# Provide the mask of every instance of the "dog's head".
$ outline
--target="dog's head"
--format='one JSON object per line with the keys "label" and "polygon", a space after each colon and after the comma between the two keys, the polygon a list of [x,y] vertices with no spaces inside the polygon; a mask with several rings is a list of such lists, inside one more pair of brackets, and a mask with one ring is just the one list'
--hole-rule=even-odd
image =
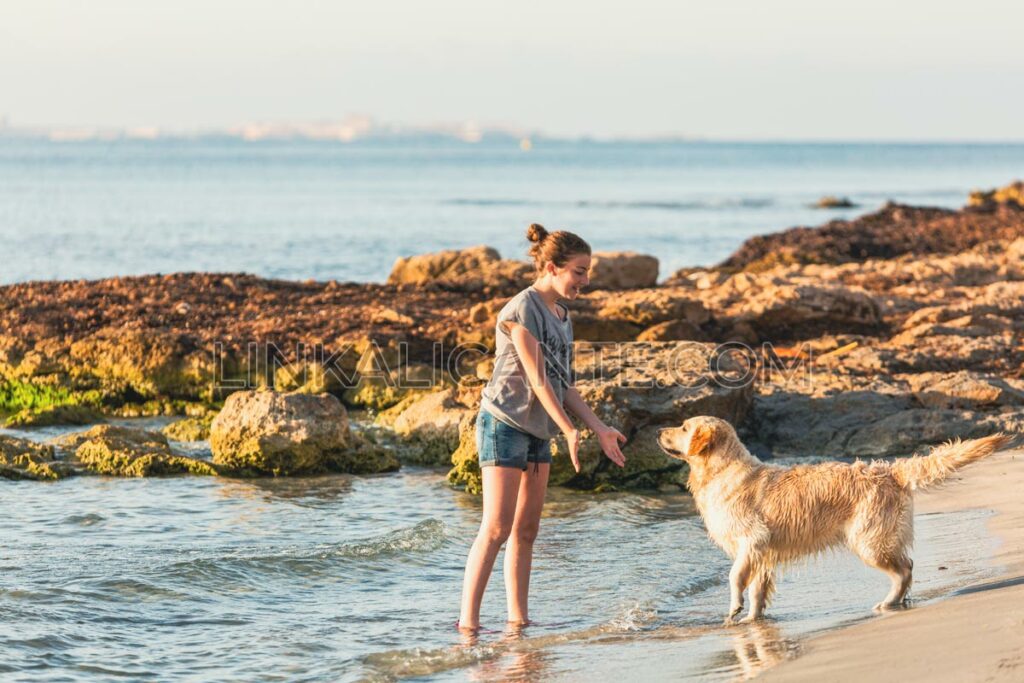
{"label": "dog's head", "polygon": [[658,435],[658,443],[663,451],[674,458],[685,460],[708,457],[712,454],[731,451],[730,446],[739,440],[734,429],[728,422],[719,418],[708,416],[698,416],[686,420],[680,427],[661,429]]}

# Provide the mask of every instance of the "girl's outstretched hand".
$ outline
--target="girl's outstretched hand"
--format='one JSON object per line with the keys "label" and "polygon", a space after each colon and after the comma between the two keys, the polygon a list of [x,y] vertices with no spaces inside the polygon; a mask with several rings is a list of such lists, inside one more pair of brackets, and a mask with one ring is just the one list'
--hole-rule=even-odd
{"label": "girl's outstretched hand", "polygon": [[602,425],[596,432],[601,448],[607,457],[620,467],[624,467],[625,463],[625,457],[620,448],[620,443],[625,444],[626,438],[622,433],[615,429],[606,425]]}
{"label": "girl's outstretched hand", "polygon": [[580,465],[578,453],[581,439],[580,431],[576,429],[573,429],[563,432],[566,438],[570,457],[573,466],[576,473],[580,473]]}

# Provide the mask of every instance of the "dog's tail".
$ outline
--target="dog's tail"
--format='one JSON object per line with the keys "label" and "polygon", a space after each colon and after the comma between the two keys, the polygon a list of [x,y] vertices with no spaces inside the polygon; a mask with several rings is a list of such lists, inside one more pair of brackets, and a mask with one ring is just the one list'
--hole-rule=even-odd
{"label": "dog's tail", "polygon": [[932,449],[928,455],[911,457],[893,462],[891,467],[894,475],[899,484],[912,490],[923,489],[940,483],[952,473],[962,467],[979,460],[1007,446],[1015,440],[1013,436],[1002,433],[997,433],[986,437],[967,441],[953,440]]}

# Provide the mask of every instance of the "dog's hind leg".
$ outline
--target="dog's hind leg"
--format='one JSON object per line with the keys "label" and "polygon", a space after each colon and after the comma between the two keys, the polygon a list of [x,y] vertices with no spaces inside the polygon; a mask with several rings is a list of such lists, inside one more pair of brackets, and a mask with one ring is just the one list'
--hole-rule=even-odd
{"label": "dog's hind leg", "polygon": [[762,565],[757,568],[751,581],[749,594],[750,604],[747,616],[742,619],[740,623],[748,623],[760,619],[763,615],[766,604],[774,588],[773,568]]}
{"label": "dog's hind leg", "polygon": [[868,552],[858,552],[858,554],[865,563],[884,572],[890,577],[891,587],[885,598],[873,607],[874,611],[882,611],[895,608],[901,605],[905,599],[912,582],[912,575],[913,561],[903,552],[886,555],[873,554]]}
{"label": "dog's hind leg", "polygon": [[911,586],[913,563],[908,554],[913,540],[913,501],[903,490],[881,488],[870,498],[865,500],[858,515],[847,531],[847,544],[865,563],[887,573],[892,581],[890,590],[884,599],[873,607],[877,612],[901,606]]}
{"label": "dog's hind leg", "polygon": [[751,579],[752,567],[750,556],[746,548],[742,548],[735,559],[730,572],[730,589],[731,595],[729,613],[725,620],[726,625],[733,625],[736,616],[742,611],[744,605],[743,594]]}
{"label": "dog's hind leg", "polygon": [[892,582],[890,590],[886,597],[873,608],[877,611],[882,611],[898,607],[903,604],[912,582],[912,575],[913,561],[905,555],[876,565],[889,575]]}

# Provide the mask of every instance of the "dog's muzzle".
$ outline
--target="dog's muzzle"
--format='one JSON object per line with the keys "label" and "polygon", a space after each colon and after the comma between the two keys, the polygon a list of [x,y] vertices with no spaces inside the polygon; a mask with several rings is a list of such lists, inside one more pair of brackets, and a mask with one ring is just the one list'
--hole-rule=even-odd
{"label": "dog's muzzle", "polygon": [[663,440],[665,433],[671,431],[672,428],[663,428],[658,430],[658,436],[657,441],[660,448],[667,454],[674,457],[681,458],[685,455],[680,451],[666,444]]}

